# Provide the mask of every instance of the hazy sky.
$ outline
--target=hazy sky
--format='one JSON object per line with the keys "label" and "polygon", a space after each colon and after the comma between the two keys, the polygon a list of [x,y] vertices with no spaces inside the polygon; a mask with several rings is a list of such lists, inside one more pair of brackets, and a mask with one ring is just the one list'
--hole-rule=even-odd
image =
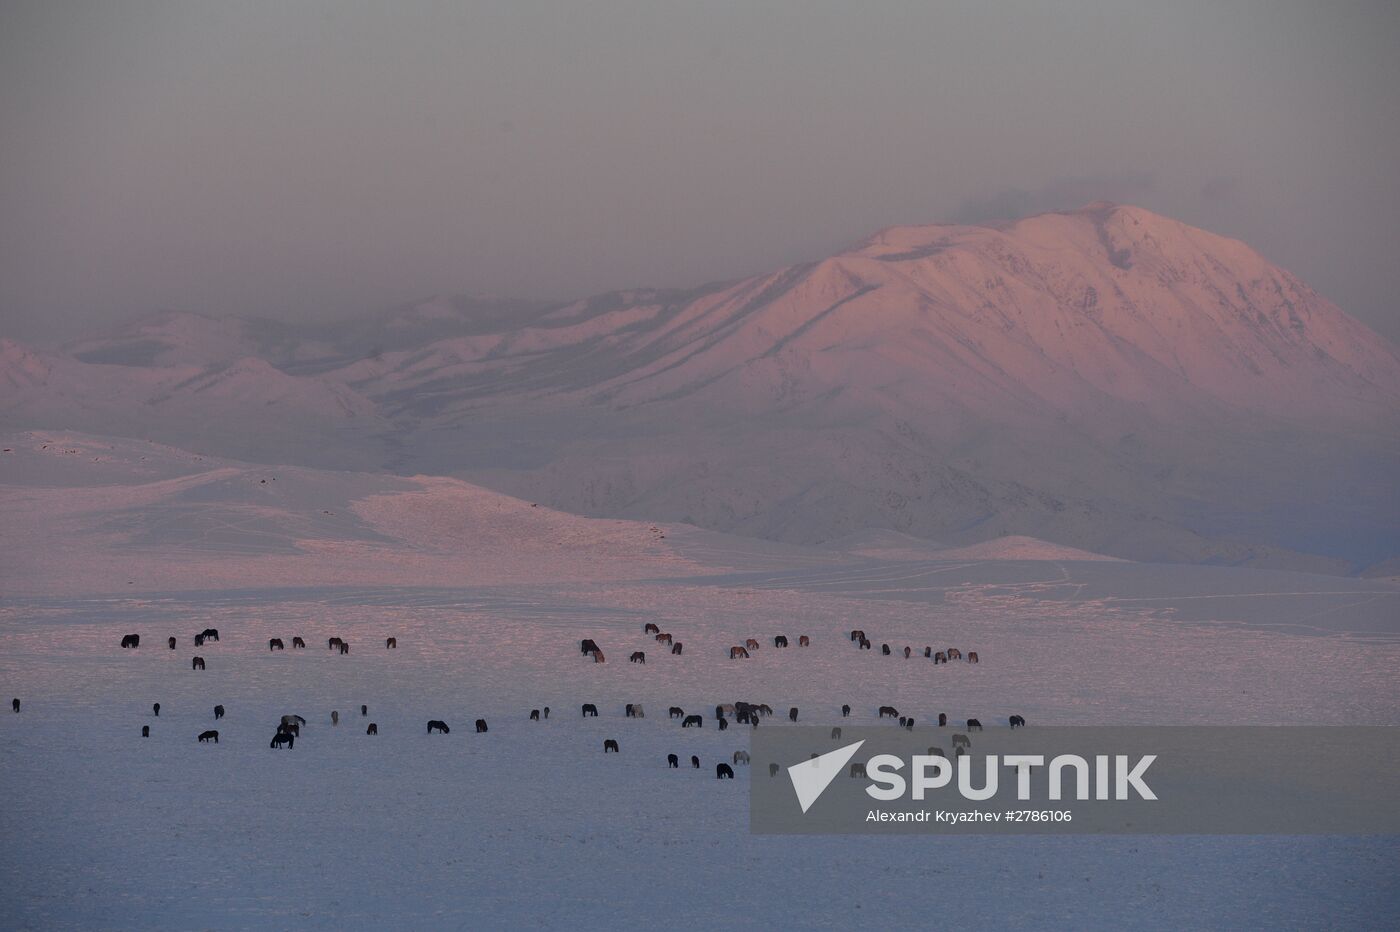
{"label": "hazy sky", "polygon": [[690,285],[823,255],[885,225],[1024,213],[1105,198],[1134,202],[1247,241],[1389,336],[1400,336],[1400,3],[1172,2],[740,3],[190,2],[0,0],[0,334],[49,341],[156,308],[301,318],[367,312],[440,292],[563,298],[636,285]]}

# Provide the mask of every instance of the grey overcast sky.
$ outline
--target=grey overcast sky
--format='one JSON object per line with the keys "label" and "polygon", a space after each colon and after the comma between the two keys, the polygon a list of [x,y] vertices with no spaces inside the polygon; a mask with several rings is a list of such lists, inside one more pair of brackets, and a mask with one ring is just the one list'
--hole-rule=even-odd
{"label": "grey overcast sky", "polygon": [[1400,338],[1400,2],[1356,2],[748,2],[193,2],[0,0],[0,334],[44,342],[73,336],[153,308],[305,319],[368,312],[440,292],[564,298],[634,285],[690,285],[820,256],[888,224],[1015,215],[1106,198],[1139,204],[1247,241],[1391,338]]}

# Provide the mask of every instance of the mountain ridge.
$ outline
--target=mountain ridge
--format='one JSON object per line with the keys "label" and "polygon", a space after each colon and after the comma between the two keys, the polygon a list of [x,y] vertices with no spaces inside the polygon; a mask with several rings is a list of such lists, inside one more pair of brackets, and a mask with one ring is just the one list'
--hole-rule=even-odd
{"label": "mountain ridge", "polygon": [[692,289],[632,289],[559,304],[437,297],[370,320],[322,326],[160,317],[53,354],[5,349],[0,375],[14,390],[0,412],[13,425],[102,429],[182,443],[192,434],[211,451],[253,459],[274,454],[342,468],[453,474],[586,515],[689,521],[718,530],[807,544],[879,527],[962,546],[1019,534],[1131,559],[1290,564],[1360,568],[1400,553],[1400,525],[1386,475],[1397,455],[1385,439],[1400,422],[1400,355],[1393,346],[1246,245],[1137,208],[1099,202],[1080,209],[985,225],[891,226],[823,259]]}

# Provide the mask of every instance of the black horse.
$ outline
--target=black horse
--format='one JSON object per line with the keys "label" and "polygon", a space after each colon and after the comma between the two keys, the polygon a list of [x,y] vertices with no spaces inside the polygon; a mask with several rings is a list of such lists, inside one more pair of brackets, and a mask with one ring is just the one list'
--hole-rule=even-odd
{"label": "black horse", "polygon": [[212,741],[217,744],[219,740],[219,733],[215,730],[209,730],[202,733],[198,736],[198,741],[201,743]]}
{"label": "black horse", "polygon": [[120,646],[124,649],[129,648],[139,648],[140,638],[139,634],[129,634],[122,637]]}
{"label": "black horse", "polygon": [[596,705],[591,703],[582,704],[582,717],[598,717],[598,711]]}
{"label": "black horse", "polygon": [[605,739],[604,746],[604,750],[605,754],[611,752],[620,753],[618,742],[614,739]]}
{"label": "black horse", "polygon": [[731,766],[722,762],[717,764],[716,769],[716,775],[717,779],[734,779],[734,772]]}
{"label": "black horse", "polygon": [[446,734],[450,733],[450,729],[446,723],[440,720],[430,720],[427,724],[427,733],[430,734],[435,730],[442,734]]}
{"label": "black horse", "polygon": [[280,731],[271,738],[270,747],[274,749],[281,747],[289,749],[293,749],[295,740],[292,734]]}

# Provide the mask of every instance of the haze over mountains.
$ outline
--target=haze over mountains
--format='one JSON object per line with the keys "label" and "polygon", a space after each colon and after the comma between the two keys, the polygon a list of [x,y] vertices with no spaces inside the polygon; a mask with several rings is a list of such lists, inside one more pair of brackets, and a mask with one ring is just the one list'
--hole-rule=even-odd
{"label": "haze over mountains", "polygon": [[1364,571],[1400,554],[1400,516],[1394,496],[1400,404],[1400,356],[1392,345],[1246,246],[1134,207],[1100,204],[999,225],[895,227],[832,257],[742,280],[679,291],[633,290],[562,304],[438,297],[370,320],[314,326],[164,313],[48,353],[7,341],[0,349],[0,416],[9,428],[68,429],[147,439],[256,462],[456,476],[579,514],[689,522],[713,529],[798,543],[824,543],[874,528],[962,546],[1016,534],[1129,559],[1266,565],[1338,572]]}

